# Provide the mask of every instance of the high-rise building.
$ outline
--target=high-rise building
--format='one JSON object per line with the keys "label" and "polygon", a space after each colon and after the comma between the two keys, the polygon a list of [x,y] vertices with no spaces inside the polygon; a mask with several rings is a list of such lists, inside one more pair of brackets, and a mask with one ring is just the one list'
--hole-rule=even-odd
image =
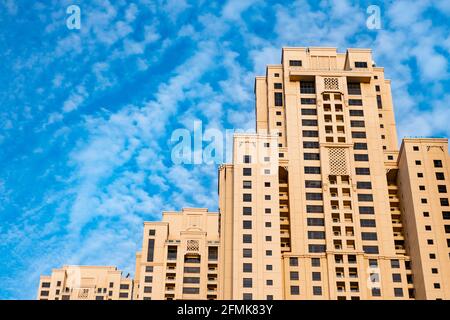
{"label": "high-rise building", "polygon": [[38,295],[38,300],[130,300],[132,297],[132,279],[128,277],[122,277],[122,272],[115,267],[105,266],[65,266],[62,268],[52,270],[51,276],[41,276],[40,281]]}
{"label": "high-rise building", "polygon": [[[390,83],[384,76],[384,70],[373,62],[371,51],[366,49],[349,49],[345,54],[337,53],[336,48],[283,48],[281,65],[268,65],[265,76],[255,78],[257,135],[235,135],[233,164],[220,166],[219,175],[219,203],[221,218],[221,242],[220,287],[224,299],[450,299],[450,228],[448,200],[448,182],[450,178],[447,139],[405,139],[399,154]],[[268,153],[265,158],[258,155],[266,148]]]}
{"label": "high-rise building", "polygon": [[[346,53],[338,53],[335,48],[283,48],[281,64],[267,66],[265,77],[257,77],[255,83],[256,109],[256,133],[234,135],[232,163],[219,166],[219,213],[209,212],[205,209],[185,209],[181,212],[164,212],[162,222],[145,222],[142,251],[137,254],[133,299],[331,299],[335,300],[382,299],[450,299],[450,218],[449,195],[450,163],[447,138],[407,138],[398,146],[390,83],[384,76],[384,69],[375,65],[370,49],[348,49]],[[39,290],[44,290],[44,281],[54,287],[54,282],[43,279]]]}
{"label": "high-rise building", "polygon": [[218,299],[218,272],[219,236],[219,215],[215,212],[210,212],[206,209],[190,208],[185,208],[180,212],[163,212],[162,222],[145,222],[142,251],[136,254],[136,267],[134,289],[134,298],[143,300],[182,299]]}

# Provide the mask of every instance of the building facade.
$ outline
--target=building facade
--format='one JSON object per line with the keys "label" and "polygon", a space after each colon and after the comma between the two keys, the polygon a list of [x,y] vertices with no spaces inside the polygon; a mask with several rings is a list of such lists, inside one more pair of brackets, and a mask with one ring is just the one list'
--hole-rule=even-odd
{"label": "building facade", "polygon": [[[390,82],[384,76],[384,69],[375,65],[370,49],[348,49],[346,53],[338,53],[336,48],[283,48],[281,64],[267,66],[266,75],[255,79],[256,134],[235,134],[233,141],[233,162],[219,166],[219,213],[209,212],[205,209],[184,209],[180,212],[164,212],[162,222],[145,222],[142,251],[137,253],[133,299],[268,299],[368,300],[389,299],[450,299],[450,218],[449,195],[450,164],[447,138],[408,138],[398,143]],[[39,298],[56,298],[54,275],[41,279]]]}
{"label": "building facade", "polygon": [[179,212],[163,212],[162,222],[145,222],[142,249],[136,256],[136,267],[134,285],[134,298],[139,300],[186,299],[218,299],[218,274],[219,238],[219,213],[210,212],[206,209],[186,208]]}
{"label": "building facade", "polygon": [[105,266],[65,266],[61,268],[52,270],[51,276],[41,276],[39,285],[38,296],[38,300],[131,300],[133,284],[131,278],[127,277],[122,277],[122,272],[115,267]]}
{"label": "building facade", "polygon": [[[405,139],[399,153],[390,83],[385,77],[383,68],[375,66],[369,49],[349,49],[345,54],[337,53],[336,48],[283,48],[281,65],[268,65],[265,77],[257,77],[255,82],[257,135],[237,135],[234,140],[234,163],[222,166],[219,171],[219,204],[221,216],[221,285],[224,299],[450,299],[450,244],[447,182],[449,175],[447,139]],[[260,171],[265,162],[252,156],[250,148],[238,155],[236,150],[246,148],[246,144],[254,144],[260,149],[276,143],[277,150],[271,154],[271,161],[275,159],[279,168],[266,175]],[[419,170],[424,177],[417,178]]]}

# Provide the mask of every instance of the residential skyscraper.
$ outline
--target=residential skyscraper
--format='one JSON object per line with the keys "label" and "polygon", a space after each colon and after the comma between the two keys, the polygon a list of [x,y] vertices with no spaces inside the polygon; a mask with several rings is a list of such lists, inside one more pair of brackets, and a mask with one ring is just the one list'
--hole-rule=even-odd
{"label": "residential skyscraper", "polygon": [[[370,49],[349,49],[345,54],[337,53],[336,48],[283,48],[281,65],[268,65],[265,76],[255,78],[257,135],[235,135],[233,164],[222,166],[219,171],[219,202],[221,218],[221,288],[224,299],[450,299],[450,269],[448,188],[449,170],[447,141],[443,139],[405,139],[399,153],[390,83],[384,76],[384,70],[374,64]],[[275,144],[279,150],[270,152],[270,161],[278,163],[275,170],[260,172],[265,161],[254,155]]]}

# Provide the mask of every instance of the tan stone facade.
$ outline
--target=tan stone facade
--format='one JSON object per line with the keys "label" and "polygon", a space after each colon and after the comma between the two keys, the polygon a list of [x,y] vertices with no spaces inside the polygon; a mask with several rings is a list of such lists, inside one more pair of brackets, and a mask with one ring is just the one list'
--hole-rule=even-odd
{"label": "tan stone facade", "polygon": [[122,272],[115,267],[104,266],[64,266],[63,268],[52,270],[51,276],[41,276],[39,285],[38,296],[39,300],[132,300],[132,279],[122,277]]}
{"label": "tan stone facade", "polygon": [[[162,222],[145,222],[142,249],[137,255],[133,299],[376,299],[450,299],[450,221],[449,192],[450,166],[447,139],[427,138],[404,138],[399,151],[390,83],[384,76],[383,68],[375,66],[370,49],[350,49],[345,53],[338,53],[335,48],[283,48],[281,64],[267,66],[266,75],[255,79],[256,134],[235,134],[233,142],[233,162],[219,167],[219,213],[209,212],[205,209],[184,209],[180,212],[164,212]],[[55,298],[53,275],[40,280],[51,283],[48,299]]]}
{"label": "tan stone facade", "polygon": [[141,299],[218,299],[218,293],[219,220],[218,213],[210,212],[206,209],[185,208],[180,212],[163,212],[162,222],[145,222],[142,251],[137,254],[136,263],[134,299]]}
{"label": "tan stone facade", "polygon": [[[265,164],[258,159],[242,163],[242,155],[234,156],[234,164],[221,166],[219,176],[219,203],[221,215],[221,282],[224,299],[450,299],[450,244],[447,184],[449,172],[447,139],[405,139],[399,154],[390,84],[384,77],[384,69],[374,65],[371,51],[366,49],[349,49],[345,54],[337,53],[336,48],[283,48],[281,65],[269,65],[265,77],[257,77],[255,82],[257,135],[237,135],[234,140],[234,152],[252,143],[263,149],[259,140],[278,145],[278,150],[270,156],[279,164],[270,176],[262,174],[260,167]],[[415,158],[422,161],[423,181],[417,182]],[[421,204],[419,184],[425,185],[428,204]],[[443,172],[443,181],[436,181],[435,170]],[[409,153],[413,145],[419,145],[420,152]],[[440,169],[433,169],[434,160],[439,160]],[[266,137],[276,135],[277,142]],[[253,159],[250,150],[245,155]],[[423,217],[425,209],[430,216]]]}

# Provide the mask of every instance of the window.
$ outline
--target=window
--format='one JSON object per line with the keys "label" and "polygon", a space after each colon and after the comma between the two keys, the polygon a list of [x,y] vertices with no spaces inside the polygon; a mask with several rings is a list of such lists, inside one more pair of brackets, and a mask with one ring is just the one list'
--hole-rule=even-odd
{"label": "window", "polygon": [[369,156],[366,154],[355,154],[354,156],[354,160],[357,161],[365,162],[369,161]]}
{"label": "window", "polygon": [[348,94],[353,95],[361,95],[361,88],[360,83],[347,83]]}
{"label": "window", "polygon": [[441,193],[447,193],[447,189],[445,185],[438,185],[438,192]]}
{"label": "window", "polygon": [[437,168],[442,168],[442,161],[440,160],[435,160],[433,161],[434,163],[434,167]]}
{"label": "window", "polygon": [[313,258],[312,257],[311,262],[312,267],[320,267],[320,258]]}
{"label": "window", "polygon": [[304,115],[317,115],[317,110],[315,109],[301,109],[301,114]]}
{"label": "window", "polygon": [[282,83],[274,83],[274,89],[282,89]]}
{"label": "window", "polygon": [[394,259],[392,260],[391,261],[391,268],[396,269],[396,268],[400,268],[400,264],[399,260],[395,259]]}
{"label": "window", "polygon": [[417,146],[413,146],[413,151],[419,151],[419,147]]}
{"label": "window", "polygon": [[170,260],[177,260],[177,246],[168,246],[167,259]]}
{"label": "window", "polygon": [[425,228],[426,231],[431,231],[432,229],[430,225],[426,225]]}
{"label": "window", "polygon": [[361,219],[360,222],[360,226],[363,227],[370,227],[372,228],[376,227],[376,222],[375,220],[367,219]]}
{"label": "window", "polygon": [[152,293],[152,287],[150,287],[146,286],[145,288],[144,286],[144,293]]}
{"label": "window", "polygon": [[48,297],[49,295],[49,291],[41,291],[40,295],[44,297]]}
{"label": "window", "polygon": [[321,273],[319,272],[312,272],[312,281],[321,281]]}
{"label": "window", "polygon": [[42,284],[42,288],[50,288],[50,282],[43,282]]}
{"label": "window", "polygon": [[351,127],[365,127],[365,122],[361,120],[351,120]]}
{"label": "window", "polygon": [[300,293],[300,291],[299,286],[292,286],[291,285],[290,290],[291,295],[299,295]]}
{"label": "window", "polygon": [[445,180],[444,173],[440,172],[436,172],[436,179],[439,180]]}
{"label": "window", "polygon": [[403,289],[401,288],[394,288],[394,293],[395,297],[403,297]]}
{"label": "window", "polygon": [[319,148],[319,143],[317,142],[303,142],[303,148],[308,149],[315,149]]}
{"label": "window", "polygon": [[218,247],[213,246],[209,246],[211,247],[208,247],[208,260],[211,261],[217,261],[218,259]]}
{"label": "window", "polygon": [[151,276],[145,276],[144,281],[146,283],[152,283],[153,281],[153,277]]}
{"label": "window", "polygon": [[183,290],[183,294],[199,294],[200,289],[198,288],[184,287]]}
{"label": "window", "polygon": [[362,100],[360,99],[349,99],[349,105],[352,106],[362,106],[363,104]]}
{"label": "window", "polygon": [[273,268],[273,266],[271,265],[266,265],[266,269],[267,271],[271,271]]}
{"label": "window", "polygon": [[274,96],[275,100],[275,106],[283,106],[283,98],[282,93],[278,92],[275,92]]}
{"label": "window", "polygon": [[370,175],[370,168],[357,168],[355,169],[356,171],[356,175]]}
{"label": "window", "polygon": [[316,99],[314,98],[301,98],[301,104],[304,105],[315,105],[316,103]]}
{"label": "window", "polygon": [[363,232],[361,233],[362,239],[362,240],[375,241],[377,240],[377,233],[373,232]]}
{"label": "window", "polygon": [[357,150],[367,150],[368,148],[366,143],[355,143],[354,145],[354,149]]}
{"label": "window", "polygon": [[366,133],[364,132],[352,132],[352,138],[359,138],[363,139],[366,138]]}
{"label": "window", "polygon": [[325,239],[325,232],[321,231],[308,231],[308,239]]}
{"label": "window", "polygon": [[359,209],[359,213],[362,214],[372,214],[376,213],[374,211],[374,207],[366,206],[360,206]]}
{"label": "window", "polygon": [[381,95],[378,95],[376,96],[377,104],[378,109],[382,109],[382,99]]}
{"label": "window", "polygon": [[322,253],[326,251],[326,247],[325,245],[321,245],[311,244],[307,247],[309,247],[309,253]]}
{"label": "window", "polygon": [[298,258],[294,257],[290,257],[289,261],[289,265],[292,266],[298,266]]}
{"label": "window", "polygon": [[246,220],[244,220],[243,223],[243,229],[252,229],[252,221]]}
{"label": "window", "polygon": [[250,263],[244,263],[243,266],[243,272],[247,273],[251,273],[252,271],[252,264]]}
{"label": "window", "polygon": [[356,61],[355,64],[355,68],[367,68],[368,66],[367,62]]}
{"label": "window", "polygon": [[302,66],[302,61],[300,60],[289,60],[289,66],[293,66],[300,67]]}
{"label": "window", "polygon": [[200,267],[184,267],[184,273],[200,273]]}
{"label": "window", "polygon": [[305,119],[303,120],[302,121],[302,125],[305,126],[316,126],[318,125],[318,121],[317,120]]}
{"label": "window", "polygon": [[357,189],[372,189],[372,185],[371,182],[357,182]]}
{"label": "window", "polygon": [[252,169],[250,168],[243,168],[243,176],[251,176],[252,174]]}
{"label": "window", "polygon": [[149,236],[155,236],[156,232],[156,230],[154,229],[150,229],[149,232]]}
{"label": "window", "polygon": [[306,200],[318,201],[323,200],[323,194],[321,193],[306,193]]}
{"label": "window", "polygon": [[252,200],[252,194],[248,194],[247,193],[243,194],[243,201],[246,202],[251,202]]}
{"label": "window", "polygon": [[350,116],[364,116],[364,114],[363,110],[350,110]]}
{"label": "window", "polygon": [[[153,266],[146,266],[145,268],[145,272],[153,272]],[[110,286],[111,289],[113,287],[113,283],[111,281]]]}
{"label": "window", "polygon": [[147,262],[153,262],[154,257],[154,253],[155,239],[149,239],[148,242],[147,260]]}
{"label": "window", "polygon": [[313,286],[313,295],[318,296],[322,295],[322,287],[318,286]]}
{"label": "window", "polygon": [[440,198],[440,202],[441,206],[449,206],[449,202],[448,198]]}
{"label": "window", "polygon": [[119,293],[119,298],[128,298],[128,293],[124,292],[120,292],[122,293]]}
{"label": "window", "polygon": [[251,189],[252,187],[252,182],[250,181],[243,181],[243,189]]}
{"label": "window", "polygon": [[373,195],[371,194],[358,194],[358,201],[361,202],[373,202]]}
{"label": "window", "polygon": [[436,259],[436,255],[434,253],[430,253],[429,256],[429,258],[433,260]]}
{"label": "window", "polygon": [[310,130],[303,130],[302,135],[303,133],[303,137],[318,137],[318,131]]}
{"label": "window", "polygon": [[419,186],[419,190],[424,191],[426,190],[425,186],[421,185]]}
{"label": "window", "polygon": [[273,280],[266,280],[266,285],[268,286],[272,286],[273,284]]}
{"label": "window", "polygon": [[420,179],[421,178],[423,177],[423,173],[417,173],[417,175]]}
{"label": "window", "polygon": [[291,271],[290,274],[290,280],[299,280],[299,273],[296,271]]}
{"label": "window", "polygon": [[376,92],[380,92],[380,86],[379,85],[375,85],[375,88]]}
{"label": "window", "polygon": [[272,241],[272,237],[270,236],[266,236],[265,238],[267,242],[271,242]]}
{"label": "window", "polygon": [[252,235],[248,234],[244,234],[243,237],[243,243],[252,243]]}
{"label": "window", "polygon": [[318,153],[304,153],[304,160],[320,160],[320,154]]}
{"label": "window", "polygon": [[438,283],[434,283],[433,285],[435,289],[440,289],[440,284]]}
{"label": "window", "polygon": [[265,212],[266,214],[270,214],[271,212],[271,208],[265,208]]}
{"label": "window", "polygon": [[308,188],[321,188],[322,186],[322,185],[321,181],[317,180],[306,180],[305,183],[305,187]]}
{"label": "window", "polygon": [[324,226],[324,219],[322,218],[307,218],[307,225],[310,226]]}
{"label": "window", "polygon": [[376,296],[377,297],[381,296],[381,292],[380,288],[372,288],[371,290],[372,296]]}
{"label": "window", "polygon": [[246,258],[252,258],[252,249],[243,249],[243,257]]}
{"label": "window", "polygon": [[243,300],[252,300],[252,294],[250,293],[244,293],[243,296]]}
{"label": "window", "polygon": [[444,229],[446,234],[449,234],[450,232],[450,225],[444,225]]}
{"label": "window", "polygon": [[363,246],[363,251],[367,254],[378,254],[379,252],[378,246]]}
{"label": "window", "polygon": [[313,81],[300,81],[300,92],[303,94],[315,94],[315,82]]}
{"label": "window", "polygon": [[416,160],[415,163],[417,165],[421,165],[421,161],[420,160]]}
{"label": "window", "polygon": [[247,163],[245,164],[251,163],[251,156],[249,155],[244,155],[243,158],[243,163]]}
{"label": "window", "polygon": [[421,201],[422,204],[426,204],[427,203],[427,199],[426,198],[422,198]]}
{"label": "window", "polygon": [[272,250],[266,250],[266,256],[272,256]]}
{"label": "window", "polygon": [[243,215],[252,215],[252,207],[243,207]]}
{"label": "window", "polygon": [[183,279],[183,283],[195,284],[199,284],[200,282],[200,278],[198,277],[184,277]]}
{"label": "window", "polygon": [[320,174],[321,172],[321,171],[320,167],[311,167],[307,166],[309,167],[304,167],[304,173],[307,174]]}
{"label": "window", "polygon": [[443,219],[446,220],[450,220],[450,211],[444,211],[443,213],[442,211]]}
{"label": "window", "polygon": [[243,287],[246,288],[252,288],[252,278],[243,278]]}
{"label": "window", "polygon": [[271,195],[265,195],[265,200],[271,200]]}

